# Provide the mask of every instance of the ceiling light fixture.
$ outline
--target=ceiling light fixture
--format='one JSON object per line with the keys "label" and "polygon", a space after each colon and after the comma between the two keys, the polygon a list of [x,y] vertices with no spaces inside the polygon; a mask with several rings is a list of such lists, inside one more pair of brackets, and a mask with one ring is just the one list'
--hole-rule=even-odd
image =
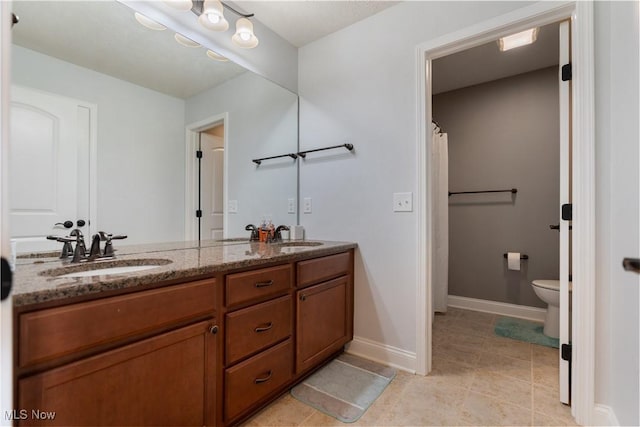
{"label": "ceiling light fixture", "polygon": [[498,44],[501,51],[505,51],[522,46],[534,43],[537,39],[538,27],[527,30],[508,36],[499,39]]}
{"label": "ceiling light fixture", "polygon": [[134,13],[135,18],[140,24],[149,29],[157,31],[162,31],[166,29],[165,25],[160,24],[153,20],[137,12]]}
{"label": "ceiling light fixture", "polygon": [[230,60],[225,57],[211,50],[207,50],[206,55],[210,58],[217,61],[223,62],[227,62]]}
{"label": "ceiling light fixture", "polygon": [[179,33],[175,33],[174,37],[177,42],[182,45],[186,47],[190,47],[192,48],[198,47],[202,46],[198,43],[186,37]]}
{"label": "ceiling light fixture", "polygon": [[204,0],[203,5],[202,12],[198,18],[198,22],[207,29],[215,31],[226,31],[229,27],[228,21],[224,18],[223,7],[222,3],[218,0]]}
{"label": "ceiling light fixture", "polygon": [[253,24],[246,18],[239,18],[236,23],[236,32],[232,38],[232,42],[239,47],[244,48],[255,48],[259,42],[253,31]]}

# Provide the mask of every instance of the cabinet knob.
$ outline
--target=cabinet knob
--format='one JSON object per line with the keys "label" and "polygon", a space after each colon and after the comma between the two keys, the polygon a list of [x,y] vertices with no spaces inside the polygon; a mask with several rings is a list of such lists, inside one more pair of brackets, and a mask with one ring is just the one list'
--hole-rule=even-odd
{"label": "cabinet knob", "polygon": [[209,328],[209,332],[214,335],[217,334],[218,330],[218,326],[216,325],[211,325]]}
{"label": "cabinet knob", "polygon": [[307,297],[305,296],[307,295],[303,294],[300,296],[300,300],[303,301],[305,301]]}

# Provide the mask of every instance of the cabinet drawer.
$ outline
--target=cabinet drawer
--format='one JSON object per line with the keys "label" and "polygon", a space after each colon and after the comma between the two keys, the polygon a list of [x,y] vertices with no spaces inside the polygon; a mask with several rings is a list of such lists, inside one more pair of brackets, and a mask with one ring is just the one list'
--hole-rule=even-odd
{"label": "cabinet drawer", "polygon": [[258,301],[265,300],[282,293],[291,288],[291,265],[284,265],[275,267],[262,269],[241,273],[231,274],[226,277],[226,304],[228,307],[251,301]]}
{"label": "cabinet drawer", "polygon": [[228,422],[272,392],[287,383],[292,378],[293,364],[293,349],[290,339],[249,359],[225,371],[225,418]]}
{"label": "cabinet drawer", "polygon": [[207,315],[212,316],[215,311],[215,279],[210,279],[102,299],[38,311],[19,315],[19,367],[27,366],[107,343],[190,319]]}
{"label": "cabinet drawer", "polygon": [[299,262],[297,265],[297,284],[298,288],[307,286],[334,278],[349,273],[351,266],[351,252],[338,254]]}
{"label": "cabinet drawer", "polygon": [[226,315],[226,361],[228,365],[263,349],[292,335],[292,300],[290,295],[275,300],[263,303],[233,312]]}

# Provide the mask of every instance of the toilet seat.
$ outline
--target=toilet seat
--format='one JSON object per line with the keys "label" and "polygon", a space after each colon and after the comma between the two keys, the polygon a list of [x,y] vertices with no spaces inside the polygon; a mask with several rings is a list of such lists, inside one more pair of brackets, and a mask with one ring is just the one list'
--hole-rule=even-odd
{"label": "toilet seat", "polygon": [[[560,290],[560,282],[559,280],[537,279],[532,281],[532,285],[551,290],[558,291]],[[572,290],[572,282],[569,282],[569,290]]]}

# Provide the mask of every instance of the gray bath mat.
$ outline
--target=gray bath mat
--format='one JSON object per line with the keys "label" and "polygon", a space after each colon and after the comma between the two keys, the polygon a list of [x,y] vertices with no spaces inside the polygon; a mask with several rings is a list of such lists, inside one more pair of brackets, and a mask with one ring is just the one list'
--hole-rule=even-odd
{"label": "gray bath mat", "polygon": [[377,398],[396,375],[396,370],[367,360],[346,354],[343,354],[309,377],[291,390],[291,395],[298,400],[315,408],[326,414],[335,418],[342,422],[349,423],[357,421]]}

